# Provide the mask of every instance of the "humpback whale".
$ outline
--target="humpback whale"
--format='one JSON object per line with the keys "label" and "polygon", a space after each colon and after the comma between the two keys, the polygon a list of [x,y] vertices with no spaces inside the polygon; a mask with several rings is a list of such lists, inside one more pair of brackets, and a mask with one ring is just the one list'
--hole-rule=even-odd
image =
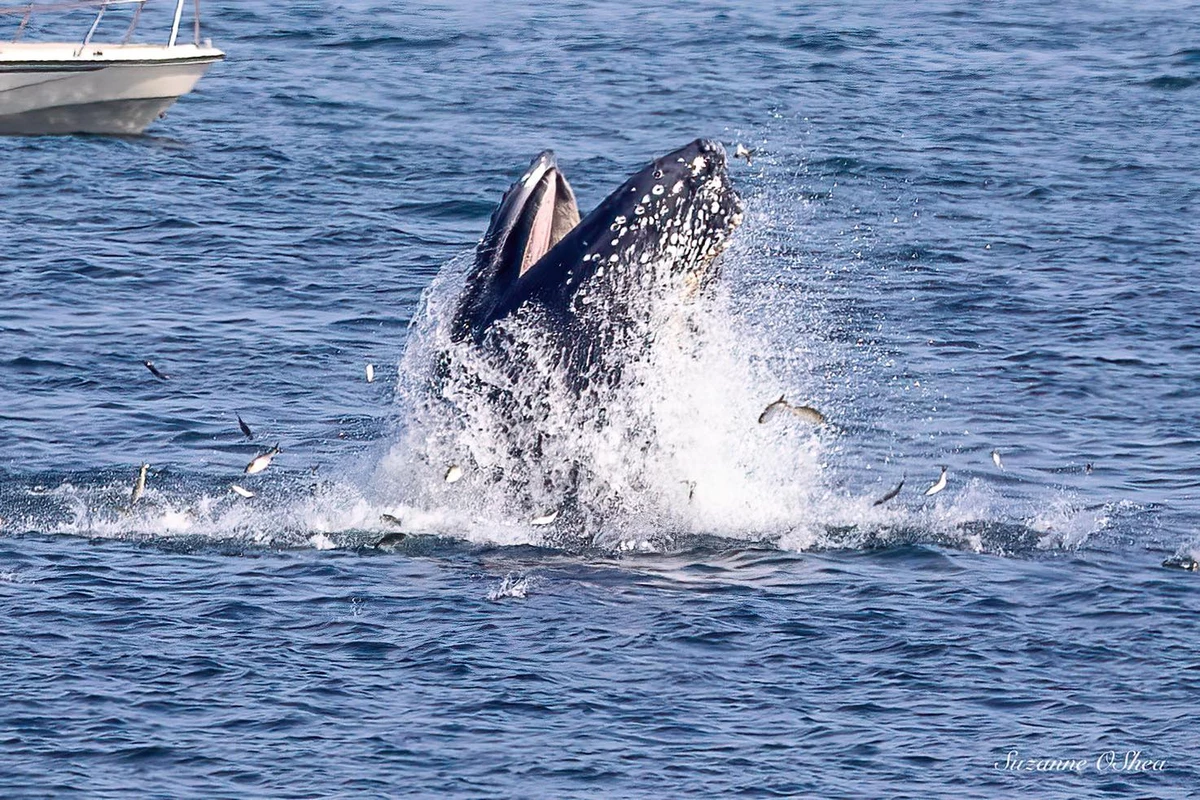
{"label": "humpback whale", "polygon": [[431,492],[463,479],[468,485],[451,490],[467,502],[503,503],[532,526],[553,528],[554,536],[595,533],[633,491],[631,482],[615,476],[610,447],[626,453],[617,460],[636,472],[639,455],[654,447],[656,412],[646,383],[663,353],[684,353],[697,340],[720,267],[720,256],[743,217],[743,204],[729,177],[724,147],[700,138],[645,165],[584,216],[573,190],[552,151],[541,152],[504,194],[465,270],[426,295],[429,326],[410,339],[414,383],[400,385],[410,395],[411,449],[426,476],[430,466],[446,477]]}
{"label": "humpback whale", "polygon": [[638,344],[654,337],[654,311],[665,302],[702,293],[718,275],[717,258],[742,219],[743,205],[728,176],[725,149],[716,141],[699,139],[657,159],[636,173],[582,219],[571,187],[551,151],[541,152],[502,198],[478,247],[451,325],[451,341],[470,342],[501,355],[513,349],[512,326],[535,326],[551,343],[577,390],[599,379],[609,383],[619,378],[621,360],[636,356]]}

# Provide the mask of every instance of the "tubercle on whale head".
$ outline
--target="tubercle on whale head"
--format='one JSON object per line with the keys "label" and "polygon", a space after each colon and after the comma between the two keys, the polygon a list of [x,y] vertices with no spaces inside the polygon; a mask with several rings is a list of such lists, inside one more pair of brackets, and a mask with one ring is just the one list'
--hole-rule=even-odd
{"label": "tubercle on whale head", "polygon": [[[727,172],[727,159],[723,146],[714,140],[699,139],[650,163],[601,205],[614,220],[609,229],[613,238],[593,244],[589,262],[612,264],[604,273],[614,272],[619,284],[609,289],[618,291],[623,280],[626,290],[634,281],[640,288],[674,277],[682,277],[689,294],[710,284],[718,275],[717,256],[723,251],[733,230],[742,222],[743,204]],[[622,201],[633,213],[621,214]]]}

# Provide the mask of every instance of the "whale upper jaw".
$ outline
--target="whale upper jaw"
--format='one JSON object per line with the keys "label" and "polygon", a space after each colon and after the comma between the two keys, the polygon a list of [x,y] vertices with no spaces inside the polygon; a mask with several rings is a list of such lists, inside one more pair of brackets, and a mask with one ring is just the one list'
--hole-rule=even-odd
{"label": "whale upper jaw", "polygon": [[528,305],[539,305],[566,336],[588,336],[599,326],[621,324],[622,296],[660,283],[661,273],[682,277],[690,291],[706,286],[716,275],[715,259],[742,218],[742,204],[728,177],[725,149],[716,141],[699,139],[652,162],[625,182],[581,221],[573,193],[550,151],[538,154],[525,174],[505,194],[480,245],[459,306],[452,334],[457,341],[469,337],[481,342],[491,325]]}

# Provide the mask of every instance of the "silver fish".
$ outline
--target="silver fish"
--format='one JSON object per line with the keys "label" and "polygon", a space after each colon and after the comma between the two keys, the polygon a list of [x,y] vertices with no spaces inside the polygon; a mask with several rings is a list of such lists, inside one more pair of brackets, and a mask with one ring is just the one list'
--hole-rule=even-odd
{"label": "silver fish", "polygon": [[780,406],[786,405],[785,396],[781,396],[779,399],[769,404],[760,414],[758,418],[758,423],[763,424],[772,417]]}
{"label": "silver fish", "polygon": [[810,406],[805,405],[801,406],[790,406],[789,404],[788,409],[794,416],[812,423],[815,425],[825,425],[827,422],[825,415],[818,410]]}
{"label": "silver fish", "polygon": [[879,506],[896,497],[900,492],[906,480],[906,474],[897,485],[873,503],[874,506]]}
{"label": "silver fish", "polygon": [[255,474],[263,471],[270,465],[274,456],[282,452],[278,442],[275,447],[268,451],[254,458],[245,468],[245,474]]}
{"label": "silver fish", "polygon": [[947,466],[941,466],[941,473],[937,481],[928,488],[925,492],[925,496],[931,496],[945,489],[947,484]]}
{"label": "silver fish", "polygon": [[144,493],[149,464],[143,464],[140,468],[139,474],[136,480],[131,494],[130,505],[136,504],[140,500]]}
{"label": "silver fish", "polygon": [[392,532],[385,535],[372,545],[375,548],[380,548],[394,546],[406,540],[407,536],[404,532]]}
{"label": "silver fish", "polygon": [[758,417],[758,423],[763,424],[780,412],[787,411],[796,417],[816,425],[823,425],[827,423],[827,418],[818,410],[808,405],[798,406],[791,405],[786,400],[784,395],[769,404]]}

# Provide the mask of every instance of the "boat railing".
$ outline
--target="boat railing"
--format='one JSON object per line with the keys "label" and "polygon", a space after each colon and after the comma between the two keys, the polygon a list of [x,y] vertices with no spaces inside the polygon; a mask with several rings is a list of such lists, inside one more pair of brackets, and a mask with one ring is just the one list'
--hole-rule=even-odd
{"label": "boat railing", "polygon": [[[96,15],[80,46],[79,53],[89,45],[106,11],[115,6],[134,6],[133,14],[129,25],[122,39],[121,44],[128,44],[137,27],[143,8],[149,0],[59,0],[55,2],[32,2],[25,5],[0,7],[0,16],[9,15],[21,15],[21,20],[11,41],[16,43],[25,32],[34,15],[49,12],[63,12],[87,8],[96,8]],[[172,47],[176,45],[184,7],[186,0],[176,0],[172,26],[167,46]],[[193,44],[200,46],[200,0],[194,0],[193,21]]]}

